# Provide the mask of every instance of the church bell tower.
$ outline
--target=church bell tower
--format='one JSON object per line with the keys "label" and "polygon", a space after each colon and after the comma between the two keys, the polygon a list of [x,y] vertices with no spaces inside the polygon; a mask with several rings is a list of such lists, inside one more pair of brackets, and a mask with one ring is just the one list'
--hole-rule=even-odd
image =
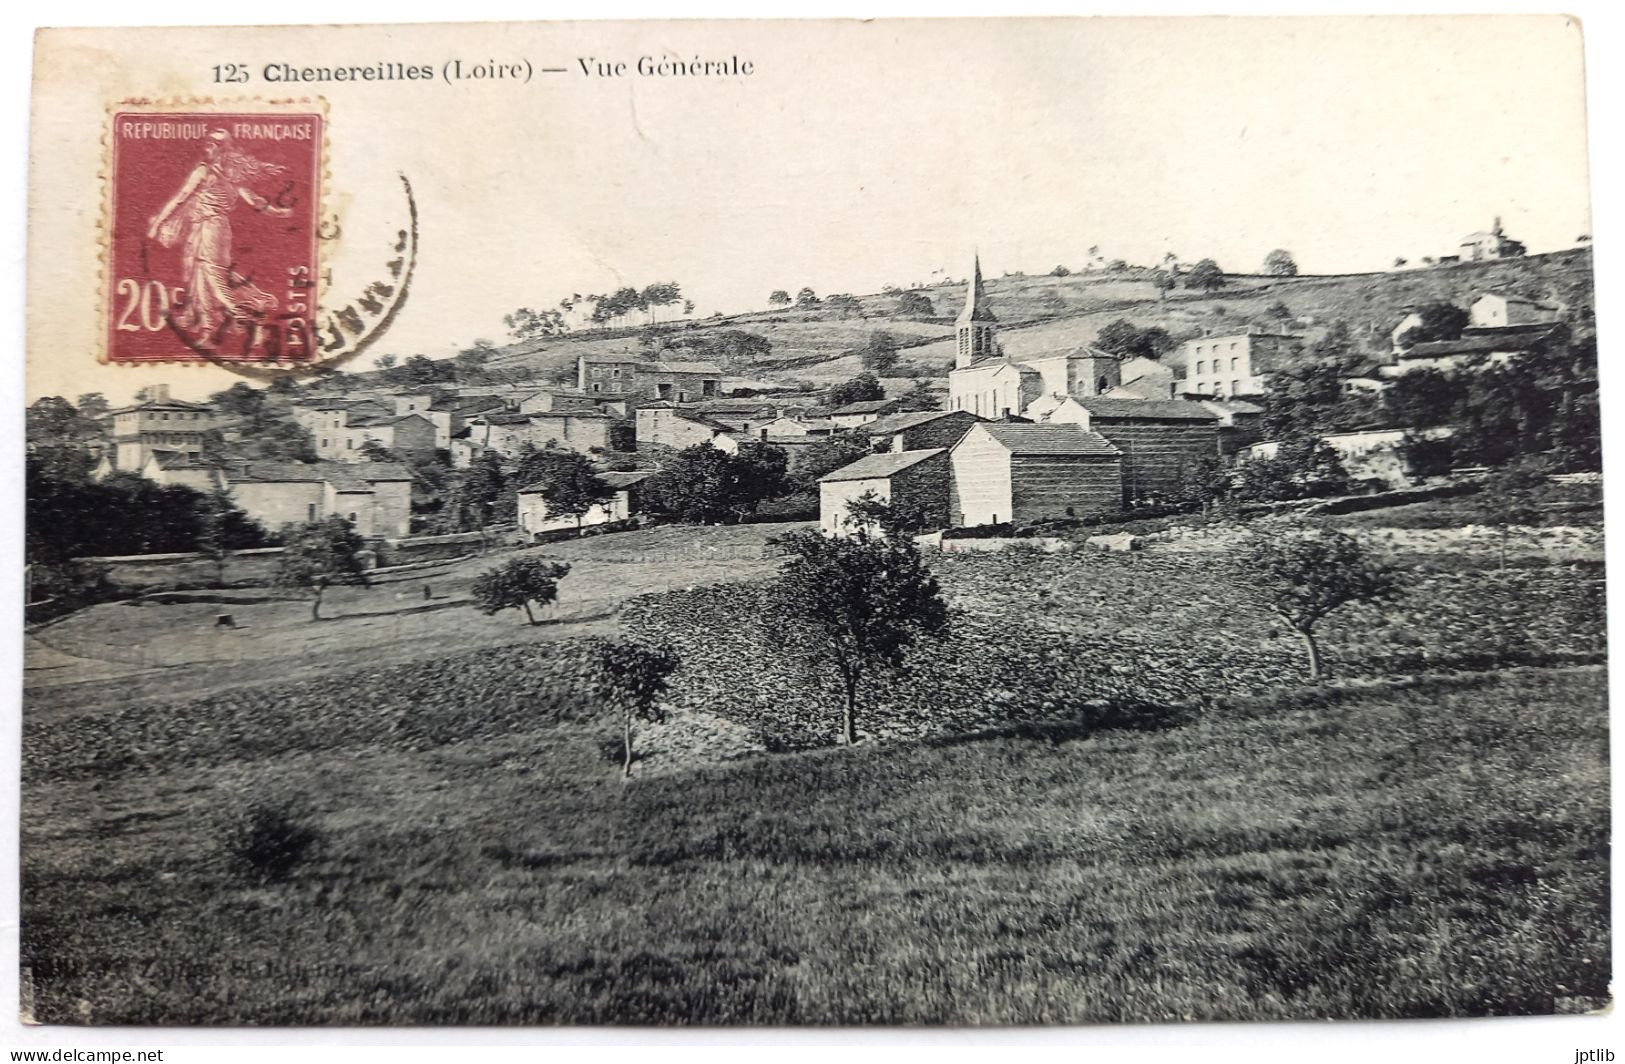
{"label": "church bell tower", "polygon": [[977,254],[972,276],[968,283],[965,306],[956,319],[956,368],[965,368],[977,362],[997,356],[998,350],[994,339],[996,322],[987,300]]}

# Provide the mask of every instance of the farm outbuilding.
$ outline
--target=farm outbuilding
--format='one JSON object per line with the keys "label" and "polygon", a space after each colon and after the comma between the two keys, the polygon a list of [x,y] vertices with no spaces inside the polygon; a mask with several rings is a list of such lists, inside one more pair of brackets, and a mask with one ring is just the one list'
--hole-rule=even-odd
{"label": "farm outbuilding", "polygon": [[870,455],[820,478],[820,527],[824,532],[834,535],[850,534],[847,521],[850,503],[868,493],[898,509],[917,514],[923,528],[941,528],[948,523],[950,464],[947,451],[940,447],[914,451],[886,452]]}
{"label": "farm outbuilding", "polygon": [[892,413],[858,429],[868,435],[874,450],[906,451],[936,448],[950,448],[960,440],[972,425],[984,420],[976,414],[962,410]]}
{"label": "farm outbuilding", "polygon": [[977,423],[951,451],[950,521],[956,525],[1027,523],[1041,519],[1120,512],[1123,499],[1122,457],[1118,449],[1098,433],[1088,432],[1074,424],[997,423]]}
{"label": "farm outbuilding", "polygon": [[1045,416],[1044,424],[1073,423],[1088,431],[1100,434],[1122,453],[1124,502],[1178,493],[1201,461],[1218,458],[1220,416],[1199,402],[1180,400],[1151,400],[1090,397],[1068,398]]}

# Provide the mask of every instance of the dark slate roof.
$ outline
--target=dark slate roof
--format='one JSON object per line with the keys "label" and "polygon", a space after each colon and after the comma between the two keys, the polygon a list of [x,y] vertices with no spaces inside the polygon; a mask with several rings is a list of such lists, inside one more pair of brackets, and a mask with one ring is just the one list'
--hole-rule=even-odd
{"label": "dark slate roof", "polygon": [[929,449],[895,452],[887,452],[865,456],[854,462],[819,478],[821,483],[886,478],[933,457],[946,453],[944,448]]}
{"label": "dark slate roof", "polygon": [[643,361],[639,355],[630,353],[624,354],[585,354],[577,357],[589,364],[616,364],[639,363]]}
{"label": "dark slate roof", "polygon": [[519,416],[533,420],[554,418],[599,419],[609,420],[610,416],[595,407],[557,409],[549,411],[538,411]]}
{"label": "dark slate roof", "polygon": [[972,428],[973,432],[978,428],[986,432],[1014,455],[1119,455],[1119,450],[1098,433],[1085,431],[1075,424],[1045,424],[1006,422],[988,422]]}
{"label": "dark slate roof", "polygon": [[230,480],[266,483],[303,483],[328,482],[341,490],[366,491],[369,484],[390,481],[411,481],[412,475],[405,467],[396,463],[353,463],[331,462],[306,463],[266,461],[252,461],[244,463],[230,474]]}
{"label": "dark slate roof", "polygon": [[618,490],[633,486],[645,480],[654,475],[655,470],[636,470],[632,471],[614,471],[598,474],[599,479],[607,485]]}
{"label": "dark slate roof", "polygon": [[1533,333],[1522,330],[1494,330],[1491,334],[1478,333],[1455,340],[1433,341],[1416,344],[1399,355],[1400,360],[1408,359],[1431,358],[1462,354],[1488,354],[1498,352],[1519,352],[1534,348],[1546,339],[1548,332]]}
{"label": "dark slate roof", "polygon": [[676,361],[662,361],[653,362],[650,366],[651,371],[668,373],[722,375],[722,369],[712,362]]}
{"label": "dark slate roof", "polygon": [[1196,403],[1183,400],[1161,399],[1140,399],[1089,397],[1074,400],[1090,413],[1091,417],[1112,418],[1134,418],[1154,420],[1173,420],[1216,421],[1218,416]]}
{"label": "dark slate roof", "polygon": [[895,433],[946,417],[955,417],[962,420],[967,416],[974,421],[982,420],[979,416],[966,411],[935,410],[930,411],[895,413],[880,418],[873,422],[860,426],[858,430],[871,435],[882,435]]}
{"label": "dark slate roof", "polygon": [[709,428],[715,431],[727,433],[735,431],[727,425],[703,414],[693,411],[673,409],[673,414],[678,418],[688,422]]}
{"label": "dark slate roof", "polygon": [[473,420],[490,425],[510,425],[529,424],[532,415],[517,413],[492,413],[479,415]]}
{"label": "dark slate roof", "polygon": [[880,400],[866,401],[850,404],[834,409],[831,415],[843,415],[887,412],[895,406],[897,400],[891,399],[884,399]]}

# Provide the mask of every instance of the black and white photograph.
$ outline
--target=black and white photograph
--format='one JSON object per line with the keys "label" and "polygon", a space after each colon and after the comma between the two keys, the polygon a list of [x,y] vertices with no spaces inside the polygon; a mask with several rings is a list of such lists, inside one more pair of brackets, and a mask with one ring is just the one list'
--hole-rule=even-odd
{"label": "black and white photograph", "polygon": [[[1601,58],[1571,15],[821,19],[42,29],[35,38],[28,157],[22,663],[18,1015],[63,1045],[85,1028],[1016,1028],[1603,1015],[1613,1008],[1603,443],[1585,65]],[[1607,1040],[1553,1046],[1560,1064]]]}

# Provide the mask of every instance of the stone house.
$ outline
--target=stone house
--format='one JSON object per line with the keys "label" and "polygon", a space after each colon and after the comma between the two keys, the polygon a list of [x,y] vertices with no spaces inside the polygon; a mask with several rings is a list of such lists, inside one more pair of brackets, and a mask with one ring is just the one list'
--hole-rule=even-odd
{"label": "stone house", "polygon": [[1121,452],[1100,434],[1084,430],[1076,424],[1048,424],[985,422],[974,425],[949,453],[952,472],[949,511],[950,523],[961,526],[1008,522],[1023,524],[1042,519],[1120,512],[1124,496]]}
{"label": "stone house", "polygon": [[1500,293],[1487,293],[1479,296],[1469,307],[1469,328],[1500,328],[1525,325],[1554,324],[1558,321],[1562,308],[1559,304]]}
{"label": "stone house", "polygon": [[951,467],[947,451],[941,447],[919,450],[891,451],[869,455],[820,478],[820,527],[828,535],[851,535],[848,519],[850,503],[869,492],[896,508],[918,514],[924,529],[936,529],[948,525]]}
{"label": "stone house", "polygon": [[392,463],[304,463],[252,461],[229,466],[223,474],[225,488],[238,507],[263,526],[273,531],[285,524],[299,524],[337,515],[351,521],[359,534],[369,537],[399,538],[410,532],[412,474],[402,466]]}
{"label": "stone house", "polygon": [[[414,413],[400,416],[360,417],[348,412],[348,424],[335,430],[321,432],[317,438],[318,457],[329,457],[345,462],[367,461],[363,454],[364,444],[369,440],[397,454],[432,451],[436,448],[437,432],[434,423],[426,414]],[[333,447],[325,446],[331,441]]]}
{"label": "stone house", "polygon": [[609,450],[609,433],[612,419],[596,409],[584,409],[529,413],[488,412],[468,420],[468,439],[471,444],[512,455],[526,443],[538,448],[546,447],[550,442],[583,453],[596,449]]}
{"label": "stone house", "polygon": [[579,392],[588,396],[622,396],[679,402],[690,402],[721,396],[722,368],[713,363],[696,361],[646,360],[629,355],[578,355],[577,386]]}
{"label": "stone house", "polygon": [[882,399],[852,403],[832,410],[829,419],[837,429],[847,429],[856,428],[874,421],[896,410],[897,400]]}
{"label": "stone house", "polygon": [[517,492],[517,522],[519,530],[532,538],[542,533],[627,521],[641,512],[637,497],[638,486],[653,475],[653,471],[601,472],[598,478],[615,491],[610,499],[592,506],[578,519],[572,515],[550,516],[542,485],[530,485]]}
{"label": "stone house", "polygon": [[635,425],[637,446],[658,445],[681,450],[703,443],[708,443],[730,453],[738,451],[738,440],[730,434],[729,426],[697,412],[678,409],[668,404],[656,403],[637,408]]}
{"label": "stone house", "polygon": [[105,454],[111,470],[138,471],[145,465],[150,453],[155,450],[196,455],[202,453],[204,433],[218,427],[220,420],[215,411],[207,405],[170,399],[167,385],[154,385],[144,390],[144,398],[132,405],[107,411],[97,418],[108,434],[111,447]]}
{"label": "stone house", "polygon": [[1177,389],[1187,395],[1225,397],[1263,394],[1268,391],[1270,378],[1276,373],[1288,367],[1304,346],[1302,336],[1249,331],[1243,333],[1195,338],[1180,345],[1170,360],[1184,371],[1184,381]]}

